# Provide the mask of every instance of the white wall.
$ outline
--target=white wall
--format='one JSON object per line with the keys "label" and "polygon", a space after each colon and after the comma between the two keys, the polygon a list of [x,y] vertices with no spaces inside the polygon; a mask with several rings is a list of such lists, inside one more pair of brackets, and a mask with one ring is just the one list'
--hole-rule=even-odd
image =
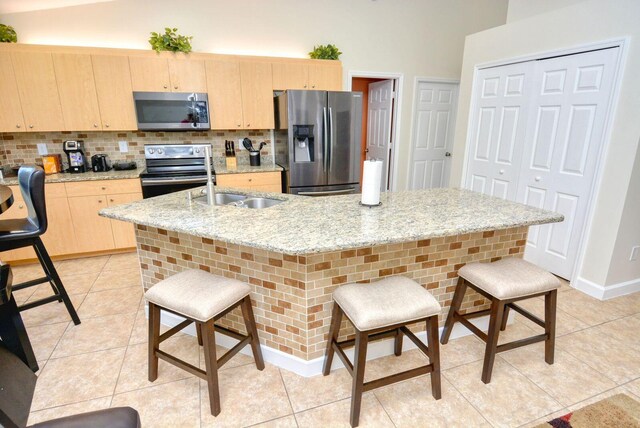
{"label": "white wall", "polygon": [[[15,26],[21,42],[27,43],[121,47],[148,49],[149,32],[162,30],[165,26],[178,27],[181,33],[194,36],[193,45],[195,51],[303,57],[317,44],[334,43],[342,50],[345,81],[349,70],[405,73],[399,144],[399,171],[405,171],[408,163],[413,84],[415,75],[459,79],[465,35],[503,24],[506,16],[507,0],[292,0],[195,0],[180,2],[173,0],[122,0],[111,2],[34,12],[8,14],[0,17],[1,22]],[[398,189],[406,187],[406,174],[399,174]]]}
{"label": "white wall", "polygon": [[544,13],[563,7],[575,4],[586,0],[509,0],[507,18],[506,22],[510,23],[517,20],[531,17],[531,16]]}
{"label": "white wall", "polygon": [[610,39],[629,37],[619,100],[615,113],[608,152],[605,160],[601,188],[596,203],[596,210],[587,243],[584,262],[578,273],[580,278],[601,287],[611,286],[624,281],[637,281],[640,287],[640,262],[629,262],[630,243],[640,244],[640,202],[638,162],[633,163],[637,155],[640,132],[640,41],[640,2],[636,0],[589,0],[523,19],[467,37],[465,45],[460,91],[460,99],[454,145],[454,159],[451,183],[461,184],[474,68],[479,64],[581,45]]}

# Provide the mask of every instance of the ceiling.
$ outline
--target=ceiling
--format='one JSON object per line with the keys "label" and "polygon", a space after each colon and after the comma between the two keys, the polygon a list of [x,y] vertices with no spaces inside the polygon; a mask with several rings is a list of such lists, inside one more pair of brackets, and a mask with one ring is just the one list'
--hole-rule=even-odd
{"label": "ceiling", "polygon": [[113,1],[115,0],[0,0],[0,15],[21,12],[25,12],[66,7],[80,5]]}

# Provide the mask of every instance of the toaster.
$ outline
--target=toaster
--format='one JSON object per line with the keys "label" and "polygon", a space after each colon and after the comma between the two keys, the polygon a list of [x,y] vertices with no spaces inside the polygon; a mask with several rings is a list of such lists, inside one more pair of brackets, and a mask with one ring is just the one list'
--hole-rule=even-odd
{"label": "toaster", "polygon": [[93,172],[104,172],[108,171],[112,169],[111,162],[107,154],[96,154],[91,157],[91,163]]}

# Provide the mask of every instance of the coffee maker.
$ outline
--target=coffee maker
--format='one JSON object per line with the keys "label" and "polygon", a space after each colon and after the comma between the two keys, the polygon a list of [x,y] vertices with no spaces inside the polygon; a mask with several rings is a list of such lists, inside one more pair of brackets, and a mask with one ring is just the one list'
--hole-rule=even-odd
{"label": "coffee maker", "polygon": [[68,172],[73,173],[83,173],[87,171],[87,161],[85,155],[84,145],[83,141],[79,140],[76,141],[71,140],[63,142],[63,150],[67,155],[69,166]]}

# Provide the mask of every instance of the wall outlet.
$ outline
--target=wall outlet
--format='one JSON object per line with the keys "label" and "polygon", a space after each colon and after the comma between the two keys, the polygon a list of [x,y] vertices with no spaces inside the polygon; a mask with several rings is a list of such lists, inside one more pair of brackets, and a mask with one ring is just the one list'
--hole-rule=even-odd
{"label": "wall outlet", "polygon": [[44,156],[48,154],[48,151],[46,143],[38,143],[37,146],[38,154],[42,156]]}
{"label": "wall outlet", "polygon": [[236,145],[236,150],[246,150],[242,144],[242,140],[243,142],[244,138],[239,138]]}
{"label": "wall outlet", "polygon": [[638,258],[640,251],[640,246],[635,246],[633,247],[632,248],[630,257],[630,261],[634,261],[638,260]]}
{"label": "wall outlet", "polygon": [[119,151],[122,153],[127,153],[128,151],[128,142],[126,141],[120,141],[118,142],[119,146]]}

